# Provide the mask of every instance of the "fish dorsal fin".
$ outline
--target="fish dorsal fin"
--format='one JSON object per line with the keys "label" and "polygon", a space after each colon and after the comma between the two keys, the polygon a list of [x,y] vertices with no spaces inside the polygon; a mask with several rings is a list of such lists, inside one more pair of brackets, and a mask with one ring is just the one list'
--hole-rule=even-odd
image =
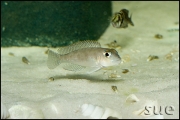
{"label": "fish dorsal fin", "polygon": [[60,55],[63,55],[71,52],[79,49],[93,47],[101,47],[100,43],[96,41],[90,40],[86,40],[84,41],[79,41],[71,45],[63,47],[61,47],[57,50]]}

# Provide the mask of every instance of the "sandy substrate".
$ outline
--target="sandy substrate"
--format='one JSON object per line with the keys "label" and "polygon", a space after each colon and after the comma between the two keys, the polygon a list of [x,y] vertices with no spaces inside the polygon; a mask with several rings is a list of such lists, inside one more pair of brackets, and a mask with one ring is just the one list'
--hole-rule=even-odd
{"label": "sandy substrate", "polygon": [[[143,111],[144,106],[155,106],[156,110],[161,107],[161,115],[151,116],[158,118],[179,118],[179,11],[179,2],[113,2],[113,13],[118,11],[123,8],[128,9],[132,15],[132,20],[136,26],[130,26],[126,29],[115,29],[111,24],[98,41],[100,42],[103,47],[109,47],[106,45],[116,40],[118,47],[116,49],[123,60],[120,65],[104,69],[91,74],[79,74],[64,70],[60,66],[57,68],[52,70],[48,69],[46,64],[47,58],[47,54],[44,53],[48,48],[36,47],[19,47],[1,48],[1,102],[6,106],[10,113],[10,118],[90,118],[90,115],[84,117],[79,106],[80,106],[86,103],[102,107],[102,111],[107,111],[107,107],[112,109],[112,112],[107,114],[109,116],[127,118],[146,118],[150,116],[142,114],[144,112],[148,113],[148,111]],[[138,98],[137,102],[126,102],[126,98],[133,93]],[[147,61],[149,55],[153,55],[158,56],[159,59],[155,59],[151,61]],[[22,62],[22,57],[25,56],[30,61],[29,65]],[[161,40],[154,37],[156,34],[160,34],[164,37]],[[91,112],[95,111],[99,115],[104,114],[98,111],[88,109]],[[112,86],[117,86],[117,91],[112,90]],[[130,71],[123,74],[123,69],[127,69]],[[54,77],[54,81],[49,80],[50,77]],[[52,48],[55,52],[58,49]],[[153,108],[146,108],[150,111]],[[173,110],[170,110],[170,106],[172,106]],[[13,53],[14,55],[9,55],[9,53]],[[159,114],[157,110],[155,114]]]}

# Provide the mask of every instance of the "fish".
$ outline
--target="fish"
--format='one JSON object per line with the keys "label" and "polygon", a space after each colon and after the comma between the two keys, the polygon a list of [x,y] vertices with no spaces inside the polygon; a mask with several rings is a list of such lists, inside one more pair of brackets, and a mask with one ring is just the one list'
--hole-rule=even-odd
{"label": "fish", "polygon": [[58,53],[55,52],[49,49],[48,51],[48,55],[47,66],[49,69],[53,69],[57,67],[58,65],[62,64],[62,66],[65,70],[74,71],[85,71],[89,74],[101,69],[101,68],[105,67],[118,65],[121,61],[121,58],[118,53],[115,49],[103,48],[101,46],[99,42],[91,40],[86,40],[84,41],[79,41],[71,45],[62,47],[57,50]]}
{"label": "fish", "polygon": [[111,22],[113,27],[118,28],[127,28],[129,23],[131,25],[134,26],[134,24],[131,19],[132,17],[132,13],[130,17],[128,17],[129,11],[127,9],[124,9],[120,10],[121,11],[115,13],[112,17],[112,18]]}

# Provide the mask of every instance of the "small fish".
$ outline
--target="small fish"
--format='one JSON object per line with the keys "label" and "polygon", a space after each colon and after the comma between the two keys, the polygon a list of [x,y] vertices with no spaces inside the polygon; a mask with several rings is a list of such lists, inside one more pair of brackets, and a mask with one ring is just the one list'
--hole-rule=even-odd
{"label": "small fish", "polygon": [[129,23],[130,24],[133,26],[134,26],[134,24],[131,19],[132,15],[132,13],[130,17],[128,17],[129,11],[127,9],[123,9],[121,10],[119,11],[121,12],[116,12],[113,16],[111,22],[113,26],[113,27],[120,28],[127,28]]}
{"label": "small fish", "polygon": [[49,69],[53,69],[57,67],[58,65],[62,63],[64,69],[72,71],[86,71],[89,73],[95,72],[96,71],[104,67],[118,65],[121,61],[121,59],[116,50],[112,49],[105,48],[101,48],[101,44],[96,41],[87,40],[85,41],[80,41],[68,46],[62,47],[59,50],[58,48],[58,53],[52,52],[54,51],[49,50],[48,55],[47,65]]}

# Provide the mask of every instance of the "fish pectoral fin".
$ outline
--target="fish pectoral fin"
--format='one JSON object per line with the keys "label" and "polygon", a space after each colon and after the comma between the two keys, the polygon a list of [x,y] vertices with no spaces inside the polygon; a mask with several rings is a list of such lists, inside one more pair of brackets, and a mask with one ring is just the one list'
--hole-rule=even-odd
{"label": "fish pectoral fin", "polygon": [[79,65],[71,63],[64,63],[62,67],[66,70],[73,71],[80,71],[86,69],[86,67],[84,66]]}

